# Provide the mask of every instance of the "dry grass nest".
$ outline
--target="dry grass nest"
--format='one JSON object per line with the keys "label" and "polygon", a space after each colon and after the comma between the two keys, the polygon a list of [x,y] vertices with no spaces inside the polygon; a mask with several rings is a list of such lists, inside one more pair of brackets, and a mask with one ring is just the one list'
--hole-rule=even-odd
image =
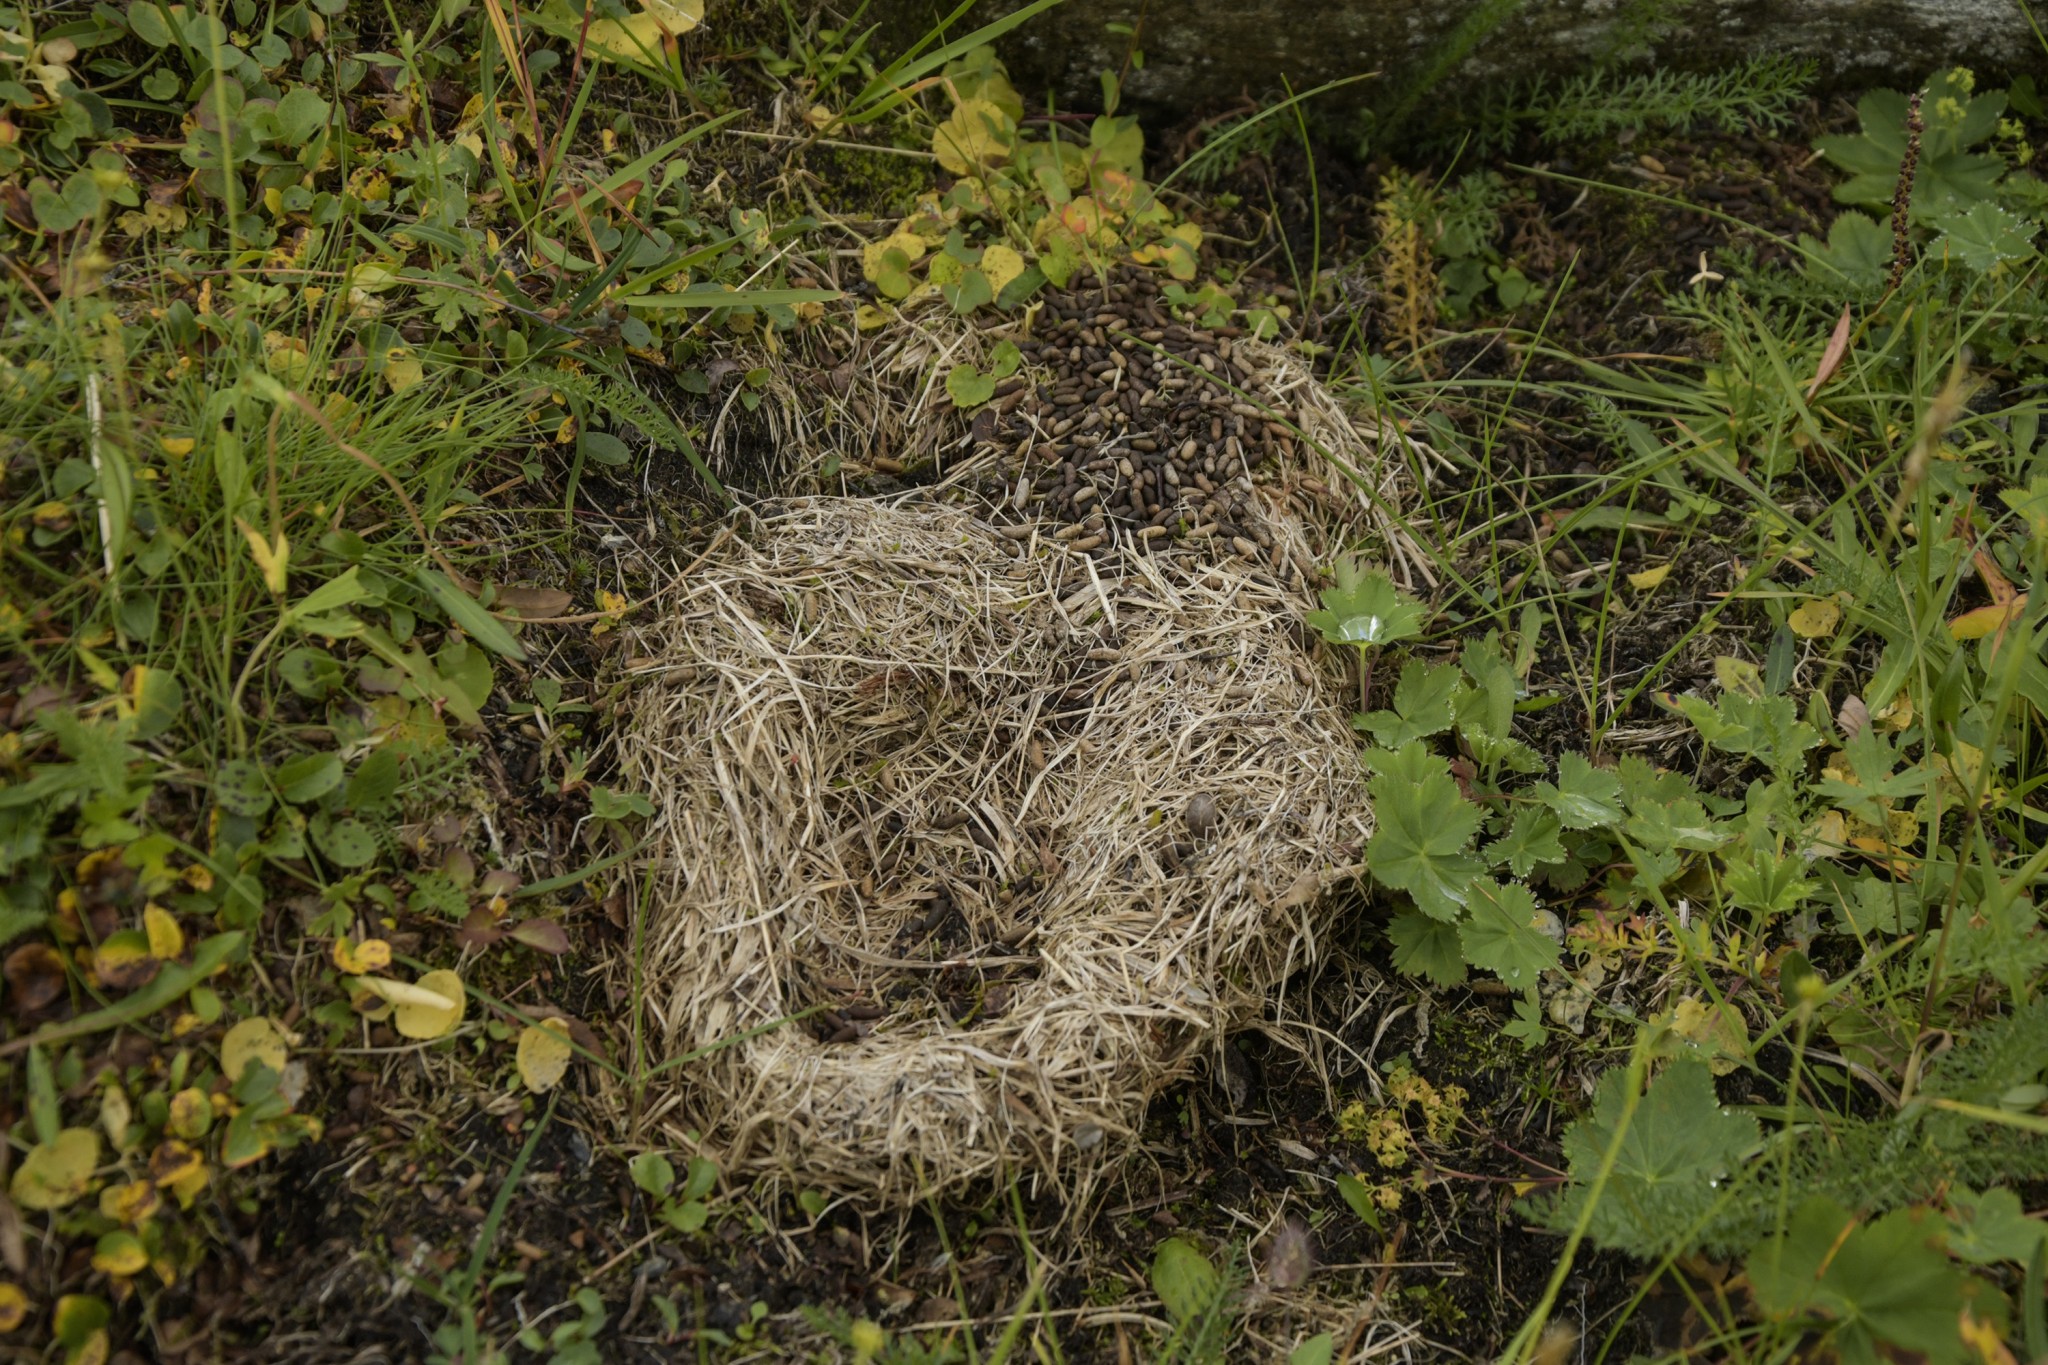
{"label": "dry grass nest", "polygon": [[1189,1070],[1205,1045],[1257,1012],[1274,984],[1318,955],[1314,902],[1327,882],[1350,874],[1371,827],[1334,663],[1319,665],[1295,632],[1300,603],[1270,577],[1130,549],[1092,557],[1046,535],[1014,539],[963,510],[928,501],[813,498],[760,517],[681,584],[672,607],[636,641],[642,682],[625,776],[658,797],[656,891],[644,948],[646,999],[672,1056],[706,1049],[653,1109],[678,1137],[697,1129],[732,1169],[787,1172],[804,1183],[902,1200],[1009,1168],[1071,1184],[1129,1145],[1150,1096]]}

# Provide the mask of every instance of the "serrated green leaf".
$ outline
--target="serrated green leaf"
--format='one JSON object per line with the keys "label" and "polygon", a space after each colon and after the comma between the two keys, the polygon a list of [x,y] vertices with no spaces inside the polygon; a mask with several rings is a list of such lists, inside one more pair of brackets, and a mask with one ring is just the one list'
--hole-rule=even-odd
{"label": "serrated green leaf", "polygon": [[1981,1195],[1962,1185],[1950,1191],[1947,1247],[1951,1254],[1975,1264],[1994,1264],[2006,1260],[2024,1267],[2048,1238],[2048,1221],[2026,1216],[2017,1193],[2010,1189],[1986,1189]]}
{"label": "serrated green leaf", "polygon": [[1501,980],[1518,989],[1534,986],[1543,971],[1557,965],[1561,947],[1541,927],[1541,910],[1529,889],[1518,883],[1495,883],[1483,878],[1472,882],[1468,890],[1467,917],[1459,926],[1460,945],[1466,963],[1495,973]]}
{"label": "serrated green leaf", "polygon": [[1393,949],[1392,959],[1397,970],[1424,978],[1439,986],[1457,985],[1466,978],[1466,967],[1456,924],[1433,918],[1419,911],[1407,910],[1399,913],[1389,922],[1387,933]]}
{"label": "serrated green leaf", "polygon": [[1958,1270],[1940,1251],[1941,1220],[1929,1209],[1903,1208],[1867,1224],[1826,1196],[1812,1196],[1800,1204],[1783,1233],[1769,1237],[1748,1257],[1747,1270],[1757,1308],[1768,1319],[1813,1321],[1846,1365],[1874,1365],[1906,1355],[1937,1365],[1961,1365],[1976,1358],[1959,1332],[1960,1310],[1969,1303],[1979,1317],[2002,1321],[2003,1307],[1987,1284]]}
{"label": "serrated green leaf", "polygon": [[[1674,1062],[1648,1085],[1621,1141],[1618,1157],[1602,1196],[1589,1214],[1588,1233],[1596,1243],[1648,1259],[1663,1255],[1686,1238],[1717,1200],[1717,1184],[1730,1176],[1762,1138],[1756,1119],[1721,1107],[1707,1066],[1691,1059]],[[1570,1227],[1579,1217],[1589,1185],[1626,1111],[1631,1077],[1628,1067],[1616,1067],[1601,1077],[1591,1113],[1569,1125],[1561,1144],[1570,1166],[1571,1182],[1545,1216],[1552,1227]]]}
{"label": "serrated green leaf", "polygon": [[1516,810],[1507,833],[1484,849],[1485,858],[1496,864],[1505,863],[1515,877],[1528,877],[1537,865],[1565,862],[1567,855],[1560,839],[1561,823],[1555,812],[1543,806],[1523,805]]}
{"label": "serrated green leaf", "polygon": [[1595,768],[1584,755],[1569,752],[1560,757],[1558,783],[1537,783],[1531,789],[1531,794],[1555,812],[1564,828],[1577,830],[1616,825],[1624,818],[1624,812],[1616,799],[1620,791],[1620,781],[1614,774]]}
{"label": "serrated green leaf", "polygon": [[1405,663],[1395,690],[1393,711],[1375,710],[1364,717],[1364,725],[1378,743],[1393,750],[1412,741],[1433,736],[1449,729],[1452,722],[1451,698],[1461,676],[1456,665],[1430,665],[1416,658]]}
{"label": "serrated green leaf", "polygon": [[1976,273],[1990,273],[2005,263],[2027,259],[2034,254],[2033,240],[2039,227],[1993,203],[1982,201],[1970,205],[1966,211],[1943,214],[1933,219],[1939,235],[1929,250],[1935,258],[1957,261]]}
{"label": "serrated green leaf", "polygon": [[1441,759],[1428,755],[1419,742],[1394,752],[1373,756],[1379,773],[1368,782],[1377,827],[1366,847],[1366,862],[1374,877],[1388,887],[1409,892],[1419,909],[1437,919],[1455,920],[1464,902],[1466,885],[1485,871],[1482,863],[1466,851],[1484,818],[1481,809],[1465,800]]}
{"label": "serrated green leaf", "polygon": [[1419,635],[1426,615],[1422,604],[1400,592],[1387,574],[1376,570],[1361,573],[1340,563],[1337,586],[1320,592],[1324,610],[1307,613],[1306,622],[1333,643],[1360,645],[1383,645]]}

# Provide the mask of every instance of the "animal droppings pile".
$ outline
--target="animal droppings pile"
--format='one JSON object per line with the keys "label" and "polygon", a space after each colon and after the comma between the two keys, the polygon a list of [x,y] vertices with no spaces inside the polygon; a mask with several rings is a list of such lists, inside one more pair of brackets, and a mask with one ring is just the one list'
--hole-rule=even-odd
{"label": "animal droppings pile", "polygon": [[1175,550],[1210,563],[1236,558],[1299,590],[1316,582],[1317,564],[1336,548],[1327,532],[1383,524],[1390,472],[1379,467],[1370,439],[1299,358],[1230,326],[1204,328],[1173,318],[1153,272],[1122,266],[1105,283],[1092,278],[1048,295],[1029,327],[1010,333],[1023,358],[1024,371],[998,387],[996,401],[973,422],[982,493],[1010,516],[1053,525],[1055,536],[1079,551]]}

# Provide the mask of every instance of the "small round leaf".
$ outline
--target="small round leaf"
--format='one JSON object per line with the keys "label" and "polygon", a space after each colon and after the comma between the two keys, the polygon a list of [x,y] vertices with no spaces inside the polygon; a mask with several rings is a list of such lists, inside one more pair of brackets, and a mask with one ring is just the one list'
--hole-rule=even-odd
{"label": "small round leaf", "polygon": [[563,1079],[573,1054],[568,1039],[568,1024],[561,1019],[549,1019],[522,1029],[517,1048],[517,1066],[522,1082],[533,1093],[543,1093],[552,1089]]}

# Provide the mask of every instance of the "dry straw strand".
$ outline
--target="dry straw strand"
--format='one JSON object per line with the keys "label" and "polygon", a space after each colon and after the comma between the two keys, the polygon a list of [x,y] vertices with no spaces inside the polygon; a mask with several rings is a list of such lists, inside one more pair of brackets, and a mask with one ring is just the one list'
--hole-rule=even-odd
{"label": "dry straw strand", "polygon": [[630,782],[663,795],[655,821],[658,909],[648,937],[649,1008],[674,1053],[821,1005],[829,1036],[795,1024],[718,1052],[677,1077],[660,1111],[674,1128],[699,1128],[733,1166],[900,1201],[1023,1165],[1073,1190],[1127,1144],[1149,1100],[1226,1030],[1257,1015],[1269,990],[1316,953],[1311,907],[1322,885],[1346,872],[1371,829],[1345,717],[1291,629],[1299,601],[1270,579],[1171,555],[1084,555],[1042,538],[1023,545],[961,510],[925,500],[814,498],[783,506],[679,587],[675,608],[641,632],[642,679],[633,742],[621,749]]}

